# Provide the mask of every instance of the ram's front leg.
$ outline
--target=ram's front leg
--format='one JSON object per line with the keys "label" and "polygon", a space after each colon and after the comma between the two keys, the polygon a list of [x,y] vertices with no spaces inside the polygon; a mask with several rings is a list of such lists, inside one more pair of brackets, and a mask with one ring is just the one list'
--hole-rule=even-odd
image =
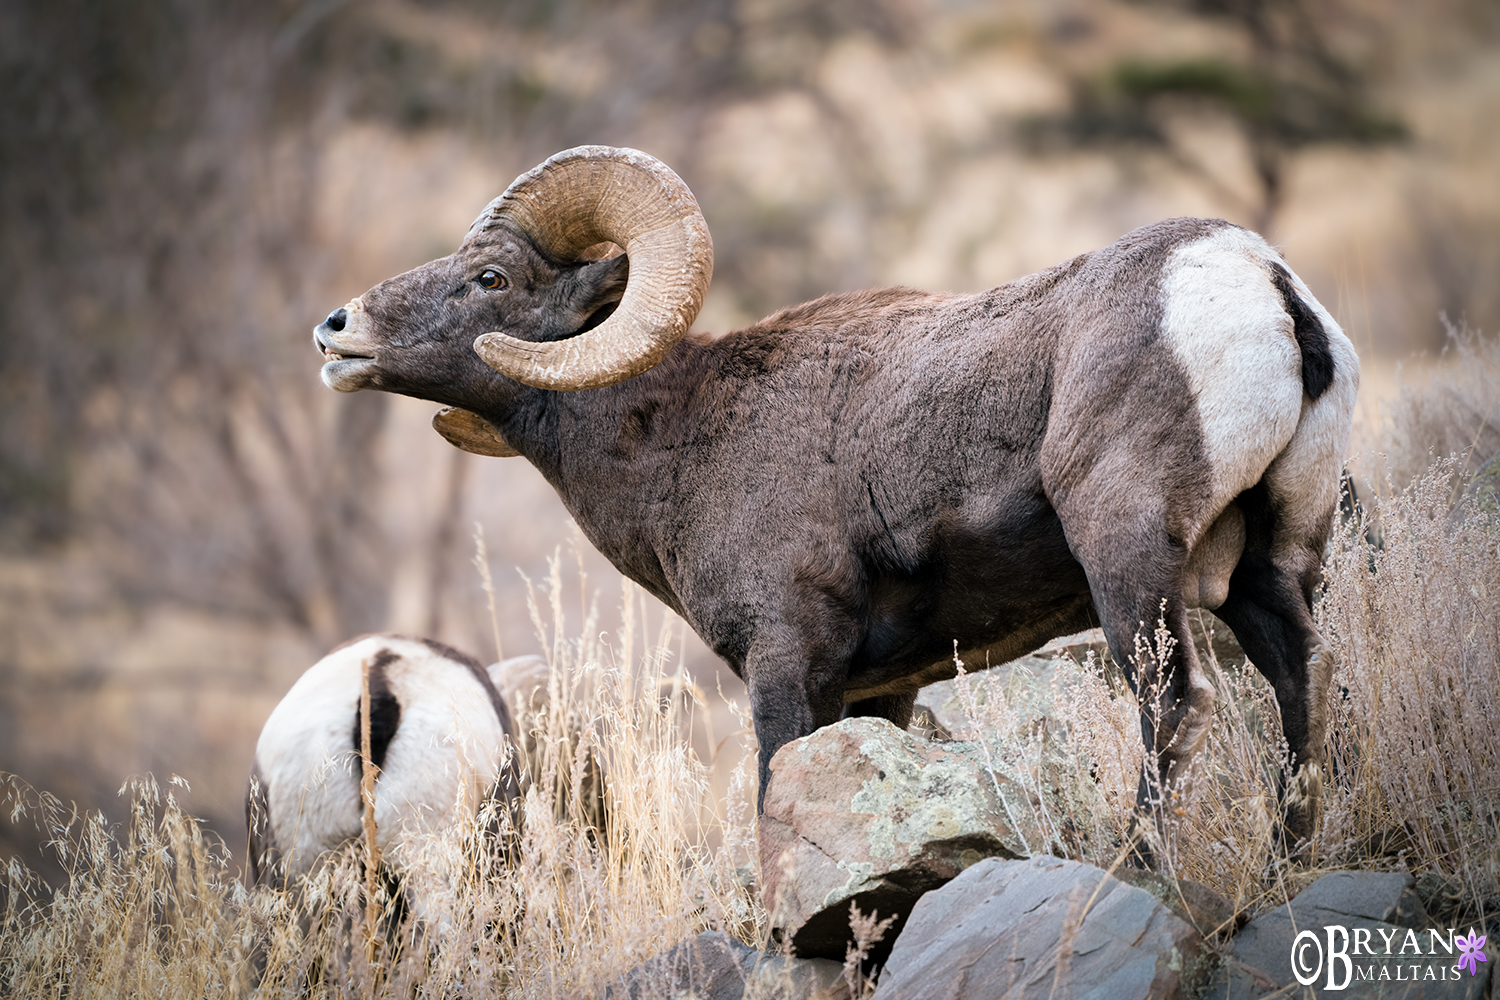
{"label": "ram's front leg", "polygon": [[784,626],[764,631],[756,639],[746,659],[745,678],[748,687],[758,751],[759,791],[756,808],[761,809],[770,777],[770,760],[783,745],[839,721],[844,711],[843,695],[849,661],[843,650],[830,650],[825,643],[811,642],[796,629]]}

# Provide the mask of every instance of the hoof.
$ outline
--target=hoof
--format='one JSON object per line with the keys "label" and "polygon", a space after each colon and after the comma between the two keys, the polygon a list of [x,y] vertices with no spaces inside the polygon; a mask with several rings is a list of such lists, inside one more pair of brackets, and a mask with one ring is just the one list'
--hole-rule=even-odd
{"label": "hoof", "polygon": [[1301,767],[1287,785],[1282,797],[1281,810],[1282,814],[1277,833],[1277,847],[1280,854],[1299,866],[1305,866],[1312,861],[1312,839],[1317,830],[1321,816],[1321,765],[1313,763]]}
{"label": "hoof", "polygon": [[1124,864],[1128,867],[1144,871],[1154,872],[1158,870],[1158,862],[1147,832],[1147,825],[1138,816],[1132,821],[1125,846]]}

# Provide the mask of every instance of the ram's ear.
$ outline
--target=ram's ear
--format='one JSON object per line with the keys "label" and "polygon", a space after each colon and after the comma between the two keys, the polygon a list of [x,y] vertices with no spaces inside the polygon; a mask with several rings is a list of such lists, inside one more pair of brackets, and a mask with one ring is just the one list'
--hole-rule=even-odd
{"label": "ram's ear", "polygon": [[452,445],[464,451],[489,457],[514,457],[520,454],[508,444],[496,426],[471,411],[453,407],[445,407],[437,412],[432,419],[433,429]]}
{"label": "ram's ear", "polygon": [[600,313],[608,306],[611,313],[625,293],[629,276],[629,260],[623,254],[601,260],[587,262],[577,267],[559,283],[560,311],[571,317],[564,321],[572,333],[595,326],[608,316],[608,312]]}

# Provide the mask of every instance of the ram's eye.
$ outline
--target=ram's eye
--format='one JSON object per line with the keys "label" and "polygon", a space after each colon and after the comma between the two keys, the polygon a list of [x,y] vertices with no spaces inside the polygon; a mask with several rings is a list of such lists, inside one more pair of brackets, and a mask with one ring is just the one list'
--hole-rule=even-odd
{"label": "ram's eye", "polygon": [[506,283],[504,276],[492,269],[487,269],[478,276],[477,282],[483,289],[493,290],[503,287]]}

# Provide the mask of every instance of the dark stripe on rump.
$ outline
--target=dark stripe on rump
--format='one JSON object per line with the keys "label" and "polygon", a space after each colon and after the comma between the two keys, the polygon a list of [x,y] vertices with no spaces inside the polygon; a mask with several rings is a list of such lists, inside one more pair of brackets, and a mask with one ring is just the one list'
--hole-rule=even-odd
{"label": "dark stripe on rump", "polygon": [[481,664],[475,658],[440,641],[429,638],[421,638],[417,640],[437,655],[466,665],[473,669],[482,669]]}
{"label": "dark stripe on rump", "polygon": [[[505,738],[512,746],[513,750],[508,763],[504,766],[491,795],[503,803],[519,803],[521,794],[517,759],[513,749],[519,744],[505,698],[494,684],[486,669],[465,658],[464,662],[488,696]],[[518,815],[513,822],[519,826]]]}
{"label": "dark stripe on rump", "polygon": [[[382,767],[390,743],[399,727],[401,708],[398,700],[390,688],[386,668],[402,658],[390,649],[383,649],[370,660],[369,680],[371,701],[370,724],[371,742],[370,757],[376,767]],[[352,744],[357,757],[362,751],[362,716],[360,708],[356,707]]]}
{"label": "dark stripe on rump", "polygon": [[1326,330],[1321,322],[1296,291],[1286,268],[1279,263],[1271,262],[1273,282],[1282,300],[1284,308],[1293,321],[1294,333],[1302,358],[1302,381],[1306,395],[1316,401],[1327,389],[1333,380],[1334,364]]}

